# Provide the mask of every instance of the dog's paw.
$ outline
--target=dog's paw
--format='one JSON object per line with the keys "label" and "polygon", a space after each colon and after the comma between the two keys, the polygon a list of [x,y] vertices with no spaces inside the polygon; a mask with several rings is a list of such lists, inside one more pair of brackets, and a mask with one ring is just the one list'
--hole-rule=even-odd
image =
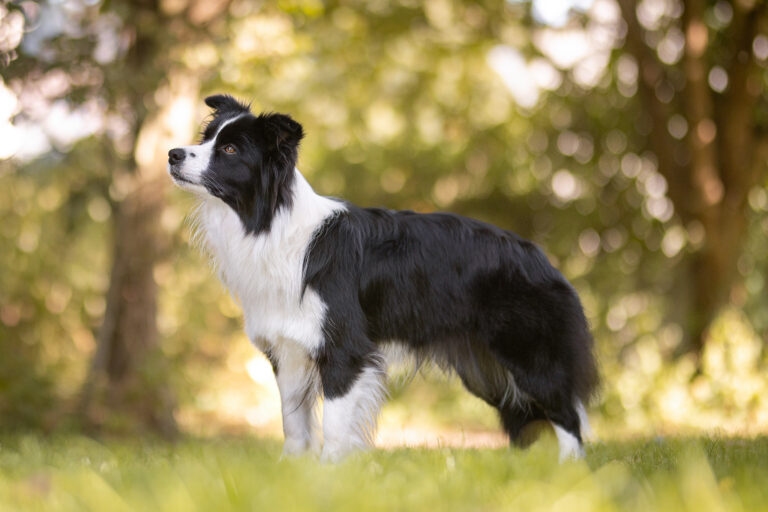
{"label": "dog's paw", "polygon": [[320,462],[324,464],[335,464],[341,462],[350,452],[347,450],[337,448],[335,449],[324,448],[321,453],[320,458]]}
{"label": "dog's paw", "polygon": [[311,444],[308,439],[286,439],[284,443],[282,452],[281,459],[300,457],[306,455],[311,455],[313,451]]}

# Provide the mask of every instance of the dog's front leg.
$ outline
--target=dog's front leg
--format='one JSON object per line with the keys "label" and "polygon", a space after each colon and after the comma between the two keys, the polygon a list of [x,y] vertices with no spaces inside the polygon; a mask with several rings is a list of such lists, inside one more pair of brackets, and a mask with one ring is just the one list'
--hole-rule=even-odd
{"label": "dog's front leg", "polygon": [[269,350],[268,356],[273,365],[280,394],[284,434],[285,438],[283,450],[283,456],[294,456],[309,452],[317,454],[320,450],[320,432],[316,412],[316,406],[319,390],[319,378],[315,365],[307,352],[300,346],[290,340],[283,340]]}
{"label": "dog's front leg", "polygon": [[324,443],[321,460],[325,462],[337,462],[353,451],[368,449],[373,445],[379,409],[386,393],[385,384],[386,375],[378,355],[374,353],[369,356],[364,364],[357,366],[339,358],[321,365],[320,369],[325,397],[323,412],[323,431]]}

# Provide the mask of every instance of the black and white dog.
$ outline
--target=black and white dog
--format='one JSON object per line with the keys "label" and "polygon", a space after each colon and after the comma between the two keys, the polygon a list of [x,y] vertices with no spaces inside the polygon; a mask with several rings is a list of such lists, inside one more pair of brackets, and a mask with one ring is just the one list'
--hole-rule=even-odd
{"label": "black and white dog", "polygon": [[[551,422],[559,442],[561,458],[582,456],[582,434],[587,426],[584,408],[598,381],[591,338],[577,293],[534,244],[498,227],[448,213],[425,214],[358,207],[344,201],[317,195],[295,166],[303,128],[286,114],[254,114],[231,96],[217,95],[204,100],[215,112],[199,144],[171,149],[168,168],[175,184],[200,196],[199,220],[205,244],[225,285],[239,298],[244,312],[246,334],[271,360],[281,396],[286,455],[322,450],[321,459],[333,461],[372,444],[378,412],[385,395],[387,355],[392,347],[404,348],[419,363],[429,360],[456,372],[467,389],[497,409],[512,442],[518,441],[523,427],[537,419]],[[321,437],[314,412],[320,394],[324,396]]]}

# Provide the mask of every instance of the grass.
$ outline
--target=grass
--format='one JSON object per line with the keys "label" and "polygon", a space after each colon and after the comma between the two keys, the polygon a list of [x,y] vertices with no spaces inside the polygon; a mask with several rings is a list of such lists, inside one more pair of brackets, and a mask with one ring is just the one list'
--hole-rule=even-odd
{"label": "grass", "polygon": [[660,439],[590,445],[586,461],[557,464],[556,444],[548,437],[526,450],[401,449],[360,454],[337,466],[324,466],[309,458],[279,461],[280,443],[253,439],[187,440],[172,444],[155,441],[96,441],[78,436],[46,440],[34,436],[0,437],[0,510],[199,511],[251,510],[260,511],[329,510],[369,511],[562,510],[680,511],[685,510],[768,510],[768,439]]}

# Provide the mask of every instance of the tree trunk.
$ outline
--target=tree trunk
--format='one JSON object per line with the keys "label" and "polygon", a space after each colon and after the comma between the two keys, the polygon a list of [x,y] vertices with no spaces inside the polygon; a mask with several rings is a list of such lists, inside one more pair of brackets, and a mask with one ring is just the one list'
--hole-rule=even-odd
{"label": "tree trunk", "polygon": [[705,246],[692,256],[691,267],[692,298],[688,321],[689,349],[698,356],[703,350],[707,339],[709,326],[722,306],[727,302],[735,278],[737,262],[742,249],[747,222],[745,209],[737,212],[732,212],[728,219],[721,219],[722,226],[705,229],[706,237]]}
{"label": "tree trunk", "polygon": [[173,413],[175,402],[164,378],[167,373],[164,359],[158,345],[156,285],[153,275],[154,266],[159,256],[159,220],[164,204],[164,186],[155,179],[141,184],[120,203],[116,217],[113,248],[113,264],[104,321],[98,336],[98,345],[89,376],[83,390],[83,409],[88,426],[121,430],[146,429],[170,438],[177,432]]}
{"label": "tree trunk", "polygon": [[161,350],[156,323],[157,289],[153,274],[155,265],[166,252],[160,221],[165,204],[165,195],[170,183],[165,171],[168,148],[188,141],[191,137],[198,87],[196,80],[171,74],[168,86],[161,91],[168,100],[166,105],[144,121],[136,139],[134,158],[136,171],[122,174],[120,184],[126,195],[119,204],[114,227],[113,260],[105,317],[98,338],[98,344],[89,373],[81,393],[81,411],[88,426],[113,430],[147,430],[169,437],[175,435],[177,429],[173,414],[176,400],[167,380],[170,370]]}
{"label": "tree trunk", "polygon": [[[646,43],[648,39],[636,16],[636,3],[631,0],[618,0],[627,25],[626,48],[636,58],[640,69],[639,92],[645,110],[650,113],[654,127],[649,141],[659,160],[659,170],[669,183],[669,195],[683,223],[699,222],[704,234],[704,244],[689,260],[691,292],[690,310],[685,321],[688,342],[680,352],[692,352],[699,358],[705,346],[709,326],[727,300],[737,275],[736,268],[746,234],[748,216],[747,199],[750,189],[758,183],[766,168],[761,143],[755,144],[754,108],[760,91],[760,78],[751,47],[755,35],[765,20],[765,12],[756,4],[736,3],[729,35],[730,45],[722,55],[708,54],[710,35],[705,20],[706,1],[702,0],[684,0],[681,30],[685,36],[685,48],[680,68],[685,76],[685,88],[673,104],[665,105],[655,95],[655,87],[664,77],[664,69]],[[707,76],[715,58],[721,58],[729,76],[728,88],[722,96],[715,96],[708,85]],[[666,130],[666,122],[675,109],[687,119],[690,129],[683,142],[675,141]],[[677,164],[672,157],[677,144],[684,144],[691,161],[685,165]]]}

